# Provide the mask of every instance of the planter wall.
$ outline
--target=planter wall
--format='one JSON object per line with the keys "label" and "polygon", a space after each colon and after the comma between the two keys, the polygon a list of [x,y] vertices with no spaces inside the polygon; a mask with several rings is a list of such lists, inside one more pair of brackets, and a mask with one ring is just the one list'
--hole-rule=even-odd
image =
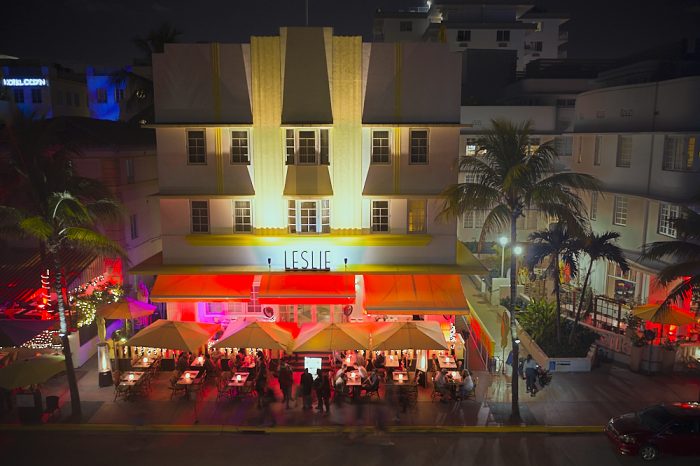
{"label": "planter wall", "polygon": [[[74,367],[79,368],[92,357],[96,354],[97,350],[98,337],[95,336],[81,344],[78,332],[76,332],[69,335],[68,339],[71,346],[72,356]],[[107,328],[107,336],[122,326],[121,321],[113,321]]]}
{"label": "planter wall", "polygon": [[525,357],[528,353],[532,355],[535,360],[539,365],[552,372],[590,372],[596,355],[597,349],[596,345],[592,345],[588,352],[587,356],[579,358],[575,357],[569,358],[554,358],[547,356],[539,346],[519,324],[517,324],[518,332],[521,342],[521,347],[526,350],[521,352],[521,356]]}

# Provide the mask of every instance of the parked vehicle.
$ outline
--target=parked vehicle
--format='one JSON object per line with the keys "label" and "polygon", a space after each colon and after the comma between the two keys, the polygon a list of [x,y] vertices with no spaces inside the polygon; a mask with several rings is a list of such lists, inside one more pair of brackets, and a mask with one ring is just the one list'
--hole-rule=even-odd
{"label": "parked vehicle", "polygon": [[639,454],[642,459],[648,461],[657,459],[660,454],[681,455],[700,455],[700,403],[694,402],[655,405],[634,413],[630,413],[612,418],[605,427],[605,432],[607,436],[621,454],[632,455]]}

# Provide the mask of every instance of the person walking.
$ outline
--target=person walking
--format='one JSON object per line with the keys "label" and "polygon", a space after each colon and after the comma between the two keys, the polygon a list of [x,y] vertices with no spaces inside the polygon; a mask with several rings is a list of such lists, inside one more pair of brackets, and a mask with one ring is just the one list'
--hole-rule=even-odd
{"label": "person walking", "polygon": [[524,363],[523,369],[525,373],[526,385],[526,389],[530,394],[531,396],[535,396],[536,390],[535,381],[537,373],[537,365],[535,361],[529,353]]}
{"label": "person walking", "polygon": [[287,361],[285,360],[279,370],[278,378],[283,397],[282,401],[286,404],[286,409],[290,409],[290,405],[293,382],[293,373],[291,368]]}
{"label": "person walking", "polygon": [[258,396],[258,407],[260,410],[263,406],[263,399],[267,393],[265,393],[267,386],[267,368],[261,358],[256,365],[255,390]]}
{"label": "person walking", "polygon": [[312,392],[314,383],[313,376],[309,373],[308,368],[305,368],[300,381],[301,391],[303,399],[303,409],[307,410],[312,408]]}
{"label": "person walking", "polygon": [[316,388],[318,406],[317,409],[323,414],[325,409],[325,415],[330,414],[330,403],[331,387],[329,374],[324,374],[320,367],[317,371],[317,377],[314,381]]}

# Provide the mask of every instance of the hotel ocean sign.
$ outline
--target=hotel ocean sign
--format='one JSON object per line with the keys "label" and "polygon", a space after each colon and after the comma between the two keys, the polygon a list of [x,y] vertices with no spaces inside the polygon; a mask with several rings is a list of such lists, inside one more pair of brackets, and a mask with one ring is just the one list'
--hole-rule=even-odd
{"label": "hotel ocean sign", "polygon": [[10,87],[39,87],[48,86],[48,80],[44,78],[3,78],[2,81],[3,86]]}
{"label": "hotel ocean sign", "polygon": [[289,251],[284,251],[284,262],[285,270],[290,271],[330,271],[330,251],[326,250],[293,250]]}

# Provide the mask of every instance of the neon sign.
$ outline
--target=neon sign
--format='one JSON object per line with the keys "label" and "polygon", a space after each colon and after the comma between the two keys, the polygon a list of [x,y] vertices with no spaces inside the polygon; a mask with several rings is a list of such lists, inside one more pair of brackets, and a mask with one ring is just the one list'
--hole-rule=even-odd
{"label": "neon sign", "polygon": [[13,87],[27,87],[48,86],[48,81],[44,78],[3,78],[2,82],[4,86]]}
{"label": "neon sign", "polygon": [[284,252],[284,260],[285,270],[292,271],[302,270],[307,271],[330,271],[330,251],[326,250],[312,251],[314,250],[293,250]]}

